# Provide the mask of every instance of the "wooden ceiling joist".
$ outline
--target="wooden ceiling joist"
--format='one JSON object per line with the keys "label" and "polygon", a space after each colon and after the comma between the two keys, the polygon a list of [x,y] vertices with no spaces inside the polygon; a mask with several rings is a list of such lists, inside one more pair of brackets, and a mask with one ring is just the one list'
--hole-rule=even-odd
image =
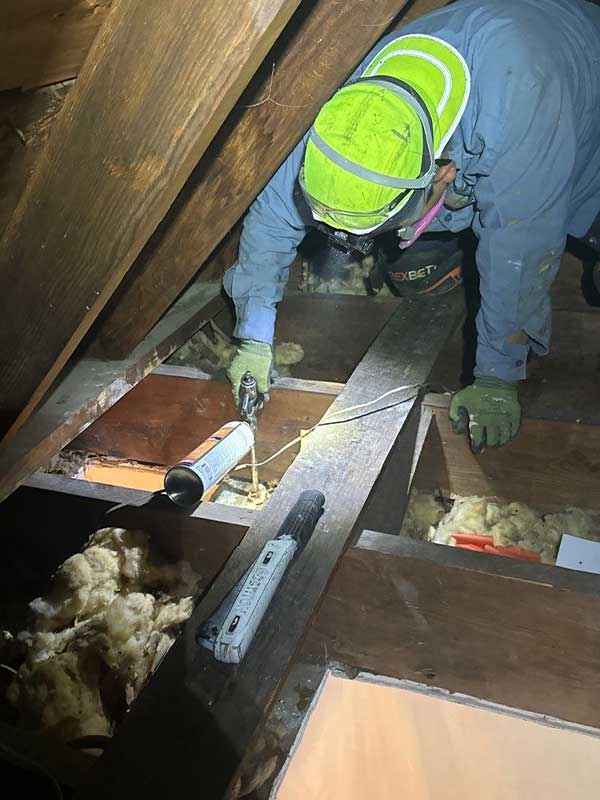
{"label": "wooden ceiling joist", "polygon": [[250,0],[242,4],[223,4],[221,0],[130,0],[112,5],[76,83],[65,104],[48,143],[0,245],[0,295],[3,300],[3,324],[0,333],[0,411],[9,418],[17,418],[13,431],[20,426],[52,383],[145,244],[296,7],[300,0]]}
{"label": "wooden ceiling joist", "polygon": [[307,654],[321,655],[326,651],[330,659],[377,674],[405,678],[498,703],[596,727],[600,725],[599,705],[590,702],[589,690],[597,684],[599,649],[600,576],[480,554],[365,530],[355,548],[349,551],[335,577],[306,645]]}
{"label": "wooden ceiling joist", "polygon": [[[98,334],[106,356],[121,358],[131,350],[161,316],[248,207],[310,125],[319,109],[407,4],[407,0],[380,0],[366,8],[363,0],[350,0],[336,5],[334,14],[329,0],[314,0],[303,14],[301,8],[286,30],[286,44],[264,64],[261,81],[255,81],[237,108],[233,127],[225,126],[207,156],[199,165],[171,211],[138,259],[111,302]],[[446,0],[418,0],[410,10],[424,12],[443,5]]]}

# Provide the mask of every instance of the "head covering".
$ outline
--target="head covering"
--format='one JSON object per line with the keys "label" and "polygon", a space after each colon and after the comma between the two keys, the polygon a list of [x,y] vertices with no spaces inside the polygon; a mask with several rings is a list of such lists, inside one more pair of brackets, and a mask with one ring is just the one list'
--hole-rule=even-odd
{"label": "head covering", "polygon": [[321,109],[311,129],[300,177],[300,184],[315,218],[331,226],[356,233],[369,233],[409,206],[415,207],[415,193],[426,193],[432,185],[436,169],[435,163],[460,122],[470,93],[470,73],[464,58],[449,44],[437,38],[423,35],[409,35],[396,38],[379,51],[359,78],[342,87]]}

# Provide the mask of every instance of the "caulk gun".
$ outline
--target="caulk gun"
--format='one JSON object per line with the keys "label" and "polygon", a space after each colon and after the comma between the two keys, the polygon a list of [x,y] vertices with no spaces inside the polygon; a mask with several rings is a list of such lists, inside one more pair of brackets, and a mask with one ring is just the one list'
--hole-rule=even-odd
{"label": "caulk gun", "polygon": [[212,651],[217,660],[228,663],[239,663],[244,657],[260,623],[289,564],[307,543],[323,510],[325,498],[321,492],[310,490],[303,492],[285,519],[275,538],[266,543],[257,559],[243,576],[208,620],[200,626],[196,635],[197,643]]}
{"label": "caulk gun", "polygon": [[165,477],[164,486],[165,492],[174,503],[186,508],[192,508],[214,486],[249,452],[251,453],[253,490],[258,490],[258,478],[254,443],[257,423],[257,413],[268,399],[268,395],[263,395],[258,392],[256,382],[250,372],[245,372],[240,385],[238,408],[241,420],[228,422],[168,470]]}

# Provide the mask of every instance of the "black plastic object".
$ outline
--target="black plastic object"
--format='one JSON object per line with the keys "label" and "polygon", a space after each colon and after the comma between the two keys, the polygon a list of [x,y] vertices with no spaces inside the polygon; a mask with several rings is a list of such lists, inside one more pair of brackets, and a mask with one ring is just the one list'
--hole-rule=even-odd
{"label": "black plastic object", "polygon": [[464,256],[459,237],[435,238],[423,237],[405,251],[399,251],[397,237],[388,236],[379,248],[375,264],[369,276],[370,288],[375,294],[386,282],[397,296],[414,297],[421,295],[437,296],[445,294],[462,284],[462,268]]}
{"label": "black plastic object", "polygon": [[307,490],[301,493],[297,501],[286,517],[279,529],[276,539],[287,535],[298,543],[299,550],[303,548],[313,532],[317,522],[324,510],[325,496],[318,490]]}
{"label": "black plastic object", "polygon": [[333,228],[323,223],[319,222],[316,226],[318,230],[325,234],[328,238],[330,244],[334,247],[342,251],[356,256],[363,257],[368,255],[373,251],[374,245],[373,233],[363,235],[350,233],[344,230]]}

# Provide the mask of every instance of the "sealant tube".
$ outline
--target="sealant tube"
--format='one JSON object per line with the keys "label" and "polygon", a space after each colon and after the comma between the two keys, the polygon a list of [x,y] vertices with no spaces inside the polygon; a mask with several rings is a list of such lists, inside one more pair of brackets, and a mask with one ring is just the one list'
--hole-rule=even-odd
{"label": "sealant tube", "polygon": [[234,467],[254,446],[254,433],[247,423],[239,421],[228,422],[191,452],[181,461],[169,469],[165,476],[164,487],[167,494],[174,503],[183,507],[189,507],[198,503],[204,494]]}

